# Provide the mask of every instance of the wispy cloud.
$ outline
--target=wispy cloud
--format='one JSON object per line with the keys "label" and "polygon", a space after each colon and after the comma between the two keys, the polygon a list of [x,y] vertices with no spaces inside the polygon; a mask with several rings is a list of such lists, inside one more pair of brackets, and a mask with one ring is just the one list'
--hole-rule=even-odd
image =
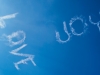
{"label": "wispy cloud", "polygon": [[[73,35],[80,36],[86,32],[88,24],[87,24],[81,16],[80,17],[76,16],[77,17],[71,18],[70,23],[69,22],[70,28],[71,30]],[[72,26],[75,21],[78,21],[76,20],[80,20],[83,24],[84,25],[83,32],[79,33],[75,32],[75,30]]]}
{"label": "wispy cloud", "polygon": [[7,15],[5,16],[1,16],[0,19],[4,19],[2,20],[7,19],[15,18],[18,13],[14,13],[14,14]]}
{"label": "wispy cloud", "polygon": [[64,26],[64,30],[65,32],[68,36],[67,40],[64,41],[60,39],[60,35],[59,32],[56,31],[55,34],[56,32],[56,40],[60,43],[65,43],[69,41],[71,36],[70,37],[70,32],[69,34],[66,26],[66,22],[64,20],[63,24]]}
{"label": "wispy cloud", "polygon": [[3,21],[5,20],[0,19],[0,28],[5,28],[6,26],[5,22]]}
{"label": "wispy cloud", "polygon": [[33,61],[34,55],[26,54],[20,53],[16,53],[25,47],[26,46],[28,45],[26,44],[25,44],[20,47],[11,51],[10,53],[14,55],[26,57],[28,58],[24,59],[23,59],[15,63],[14,64],[17,70],[19,70],[19,69],[18,65],[21,64],[27,64],[27,61],[31,61],[34,66],[36,66],[35,62]]}
{"label": "wispy cloud", "polygon": [[[96,23],[92,21],[91,16],[89,16],[89,22],[94,25],[98,25],[97,26],[100,32],[100,21],[96,22]],[[99,13],[100,15],[100,12]]]}
{"label": "wispy cloud", "polygon": [[0,19],[0,28],[5,28],[6,26],[5,22],[3,21],[6,19],[8,19],[15,18],[18,13],[14,13],[14,14],[7,15],[5,16],[1,16]]}
{"label": "wispy cloud", "polygon": [[[1,39],[5,39],[4,40],[9,42],[9,46],[13,46],[23,43],[26,37],[26,36],[24,32],[25,31],[16,31],[18,32],[14,32],[10,35],[3,34]],[[15,38],[19,41],[14,41],[11,39]]]}

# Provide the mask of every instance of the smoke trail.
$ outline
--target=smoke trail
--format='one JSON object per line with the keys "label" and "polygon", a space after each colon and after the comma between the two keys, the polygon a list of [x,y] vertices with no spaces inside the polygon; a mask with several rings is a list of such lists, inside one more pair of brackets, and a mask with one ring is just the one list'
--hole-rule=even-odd
{"label": "smoke trail", "polygon": [[[26,37],[25,33],[22,31],[13,32],[11,35],[6,35],[6,34],[3,34],[3,35],[1,39],[5,40],[5,41],[8,41],[10,46],[14,46],[23,43]],[[17,38],[19,41],[16,42],[12,40],[14,38]],[[4,37],[5,39],[3,39]],[[21,37],[21,36],[23,36]],[[23,38],[22,38],[23,37]]]}
{"label": "smoke trail", "polygon": [[[87,28],[86,27],[88,26],[86,22],[84,21],[82,17],[77,17],[79,16],[72,18],[71,17],[70,24],[69,22],[70,28],[71,30],[73,35],[80,36],[86,32]],[[76,33],[74,27],[73,29],[72,25],[75,21],[79,20],[83,23],[84,27],[84,29],[83,27],[84,31],[80,33]]]}
{"label": "smoke trail", "polygon": [[65,43],[69,41],[70,39],[70,32],[69,34],[66,26],[66,22],[64,20],[63,24],[64,26],[64,30],[67,35],[68,35],[68,39],[64,41],[60,39],[60,35],[59,32],[56,31],[56,38],[59,43]]}
{"label": "smoke trail", "polygon": [[5,28],[6,26],[5,22],[3,21],[5,20],[0,19],[0,28]]}
{"label": "smoke trail", "polygon": [[[89,16],[89,22],[94,25],[98,25],[97,26],[100,32],[100,21],[96,22],[96,23],[92,21],[91,16]],[[100,12],[99,11],[99,13],[100,13]]]}
{"label": "smoke trail", "polygon": [[34,55],[27,54],[19,53],[17,52],[19,51],[26,46],[28,45],[26,44],[25,44],[20,47],[11,51],[10,53],[14,55],[26,57],[28,58],[24,59],[23,59],[15,63],[14,64],[17,70],[19,70],[19,69],[18,65],[21,64],[27,64],[27,61],[31,61],[34,66],[36,66],[35,62],[33,61]]}
{"label": "smoke trail", "polygon": [[7,15],[5,16],[1,16],[0,19],[0,28],[5,28],[6,26],[5,22],[3,21],[6,19],[8,19],[15,18],[18,13],[14,13],[14,14]]}
{"label": "smoke trail", "polygon": [[12,14],[0,17],[0,19],[4,19],[2,20],[7,19],[15,18],[18,13],[13,13],[15,14]]}

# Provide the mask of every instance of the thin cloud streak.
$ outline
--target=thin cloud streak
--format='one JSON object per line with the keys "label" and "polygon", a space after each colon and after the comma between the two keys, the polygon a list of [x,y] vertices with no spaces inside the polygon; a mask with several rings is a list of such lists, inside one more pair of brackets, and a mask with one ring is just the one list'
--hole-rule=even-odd
{"label": "thin cloud streak", "polygon": [[6,26],[5,22],[3,21],[6,19],[8,19],[15,18],[18,13],[14,13],[14,14],[7,15],[5,16],[1,16],[0,19],[0,28],[5,28]]}
{"label": "thin cloud streak", "polygon": [[7,19],[15,18],[18,13],[13,13],[15,14],[12,14],[0,17],[0,19],[4,19],[2,20]]}
{"label": "thin cloud streak", "polygon": [[0,28],[5,28],[6,26],[6,25],[3,19],[0,19]]}
{"label": "thin cloud streak", "polygon": [[[79,16],[72,18],[71,17],[70,23],[69,23],[71,31],[73,35],[80,36],[86,32],[88,24],[84,21],[82,17],[77,17]],[[75,32],[75,30],[72,26],[72,25],[75,21],[79,20],[83,23],[84,26],[83,30],[84,28],[83,32],[79,33]]]}
{"label": "thin cloud streak", "polygon": [[24,59],[23,59],[15,63],[14,64],[17,70],[21,69],[17,66],[20,64],[27,64],[27,61],[31,61],[34,66],[36,66],[35,62],[33,61],[34,55],[28,54],[18,53],[18,51],[19,51],[28,45],[26,44],[25,44],[20,47],[11,51],[10,53],[14,55],[26,57],[28,58]]}
{"label": "thin cloud streak", "polygon": [[70,37],[70,32],[69,34],[66,26],[66,22],[64,20],[63,24],[64,26],[64,30],[65,32],[68,36],[67,40],[64,41],[60,39],[60,35],[59,32],[55,31],[56,35],[56,40],[60,43],[65,43],[69,41],[71,36]]}

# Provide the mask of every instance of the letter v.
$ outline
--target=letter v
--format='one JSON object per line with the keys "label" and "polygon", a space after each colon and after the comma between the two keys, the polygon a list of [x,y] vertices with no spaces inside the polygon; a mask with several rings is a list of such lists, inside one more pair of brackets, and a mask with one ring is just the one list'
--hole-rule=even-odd
{"label": "letter v", "polygon": [[34,66],[36,66],[35,62],[33,61],[34,55],[27,54],[19,53],[17,52],[19,51],[26,46],[28,45],[26,44],[25,44],[20,47],[11,51],[10,53],[14,55],[26,57],[28,58],[24,59],[23,59],[15,63],[14,64],[17,70],[19,70],[19,69],[18,65],[21,64],[27,64],[27,61],[31,61]]}

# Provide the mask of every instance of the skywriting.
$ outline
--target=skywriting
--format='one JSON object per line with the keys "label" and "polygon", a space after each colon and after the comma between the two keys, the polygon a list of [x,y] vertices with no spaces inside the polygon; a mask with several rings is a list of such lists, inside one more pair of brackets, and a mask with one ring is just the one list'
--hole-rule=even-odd
{"label": "skywriting", "polygon": [[[25,32],[23,31],[16,31],[18,32],[14,32],[10,35],[3,34],[1,37],[1,40],[7,41],[9,46],[11,47],[14,46],[21,44],[19,45],[23,44],[23,45],[18,48],[14,49],[15,50],[10,51],[10,53],[17,56],[26,57],[26,59],[23,59],[15,63],[14,64],[16,68],[16,69],[20,70],[19,69],[18,65],[21,64],[27,64],[27,61],[31,61],[35,67],[36,65],[33,59],[34,59],[34,55],[21,53],[17,52],[19,51],[28,45],[26,43],[25,45],[24,43],[26,36]],[[88,25],[85,20],[81,17],[75,16],[77,17],[71,18],[69,25],[70,29],[72,33],[69,33],[67,29],[66,22],[65,21],[63,22],[64,30],[65,32],[68,36],[67,40],[62,41],[64,40],[61,40],[59,32],[56,31],[56,40],[60,43],[66,43],[70,40],[72,35],[79,36],[84,35],[82,34],[86,33],[86,31],[88,27]],[[77,21],[77,20],[81,21],[84,26],[83,31],[84,32],[79,33],[78,34],[72,26],[75,21]],[[5,24],[4,19],[8,19],[15,18],[18,13],[14,13],[14,14],[3,16],[1,17],[1,21],[0,22],[1,22],[0,26],[1,28],[5,28],[6,26],[6,22]],[[89,22],[92,24],[97,26],[99,30],[100,30],[99,24],[100,26],[100,21],[96,22],[96,23],[92,21],[91,16],[89,16]],[[11,39],[15,38],[19,40],[15,42]]]}
{"label": "skywriting", "polygon": [[0,75],[100,75],[100,0],[49,0],[0,0]]}

